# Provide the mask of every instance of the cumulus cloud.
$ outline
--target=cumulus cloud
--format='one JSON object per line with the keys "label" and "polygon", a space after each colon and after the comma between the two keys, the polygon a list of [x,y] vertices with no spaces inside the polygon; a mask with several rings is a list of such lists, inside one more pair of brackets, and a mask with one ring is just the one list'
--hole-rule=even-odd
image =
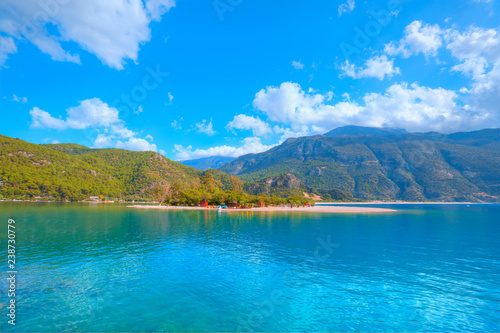
{"label": "cumulus cloud", "polygon": [[113,137],[105,134],[98,134],[94,142],[93,148],[102,148],[109,147],[113,145]]}
{"label": "cumulus cloud", "polygon": [[[140,46],[151,39],[150,23],[154,20],[159,21],[163,14],[175,6],[175,2],[171,0],[124,0],[102,1],[97,0],[77,1],[50,1],[26,0],[22,1],[14,0],[2,0],[0,4],[0,32],[9,35],[11,45],[13,39],[30,41],[44,53],[49,54],[53,60],[80,63],[80,58],[78,54],[74,54],[65,49],[65,43],[74,42],[82,49],[96,55],[106,65],[121,70],[126,62],[130,60],[136,63]],[[0,65],[2,60],[4,52],[0,52]]]}
{"label": "cumulus cloud", "polygon": [[41,109],[35,106],[34,108],[30,110],[31,120],[31,128],[47,128],[62,129],[66,129],[67,127],[66,123],[63,120],[52,117],[48,112]]}
{"label": "cumulus cloud", "polygon": [[394,60],[389,60],[385,54],[381,56],[376,56],[368,60],[365,64],[364,68],[358,67],[346,60],[345,63],[340,66],[340,68],[344,73],[339,76],[348,76],[354,79],[367,78],[377,78],[382,81],[386,76],[390,78],[395,75],[400,74],[400,70],[398,67],[394,67]]}
{"label": "cumulus cloud", "polygon": [[9,54],[13,54],[17,52],[17,48],[15,44],[14,39],[11,37],[0,36],[0,68],[3,67],[7,59]]}
{"label": "cumulus cloud", "polygon": [[464,98],[472,110],[483,113],[491,122],[488,127],[494,124],[498,126],[500,118],[498,110],[498,106],[500,99],[500,40],[498,30],[492,29],[484,29],[472,26],[461,32],[454,29],[450,29],[445,32],[446,49],[450,51],[452,56],[459,60],[460,63],[452,67],[451,71],[456,71],[472,78],[471,87],[467,90],[468,94]]}
{"label": "cumulus cloud", "polygon": [[206,119],[203,119],[202,122],[198,123],[195,124],[198,133],[202,133],[212,136],[216,134],[216,131],[213,130],[212,119],[209,120],[211,121],[207,121]]}
{"label": "cumulus cloud", "polygon": [[299,61],[292,61],[292,66],[296,69],[301,70],[305,68],[305,65],[301,63],[300,59]]}
{"label": "cumulus cloud", "polygon": [[490,29],[486,30],[472,26],[463,32],[452,29],[448,30],[445,35],[445,39],[447,42],[446,49],[448,49],[454,57],[462,61],[462,63],[453,67],[452,70],[461,72],[467,75],[470,75],[476,78],[485,73],[488,64],[493,64],[500,59],[500,41],[498,33],[495,29]]}
{"label": "cumulus cloud", "polygon": [[442,45],[442,31],[438,25],[425,24],[421,21],[414,21],[405,28],[404,37],[398,42],[393,41],[385,45],[385,52],[390,55],[401,55],[405,58],[422,53],[427,57],[437,55],[437,51]]}
{"label": "cumulus cloud", "polygon": [[122,122],[119,118],[119,113],[117,109],[109,106],[108,104],[103,102],[98,98],[93,98],[82,101],[78,106],[69,108],[66,110],[67,116],[65,120],[52,117],[48,112],[42,110],[37,107],[33,108],[30,112],[32,119],[31,127],[33,128],[72,129],[85,129],[89,127],[109,127],[114,124],[117,124]]}
{"label": "cumulus cloud", "polygon": [[271,127],[267,123],[256,117],[244,115],[245,114],[241,114],[235,116],[232,121],[229,122],[226,127],[228,130],[232,130],[236,129],[241,130],[252,130],[254,136],[266,136],[272,133]]}
{"label": "cumulus cloud", "polygon": [[138,138],[130,138],[129,140],[124,142],[120,141],[117,142],[116,147],[117,148],[136,151],[152,151],[156,152],[157,148],[156,144],[153,144],[144,139]]}
{"label": "cumulus cloud", "polygon": [[317,125],[325,121],[332,123],[334,114],[344,115],[357,114],[360,107],[352,103],[342,102],[335,105],[327,105],[326,102],[331,98],[331,94],[307,93],[303,91],[299,84],[290,82],[284,82],[278,87],[267,87],[256,94],[253,104],[255,108],[262,111],[268,116],[269,120],[283,124],[287,124],[292,125],[292,130],[296,131],[303,125]]}
{"label": "cumulus cloud", "polygon": [[213,156],[217,156],[236,157],[251,153],[259,153],[270,149],[276,145],[263,145],[259,137],[249,137],[242,140],[243,145],[239,147],[229,146],[225,145],[213,147],[206,149],[197,149],[193,150],[192,146],[184,147],[181,145],[175,145],[174,153],[176,153],[176,160],[182,161],[184,160],[195,159]]}
{"label": "cumulus cloud", "polygon": [[486,127],[497,126],[500,117],[498,107],[500,92],[500,64],[500,41],[498,29],[487,29],[471,26],[460,32],[456,27],[449,29],[442,29],[437,25],[431,25],[418,21],[414,21],[405,28],[405,37],[398,42],[391,42],[385,46],[385,53],[392,55],[399,54],[406,58],[421,53],[427,56],[437,56],[437,51],[441,48],[445,48],[458,63],[451,66],[451,72],[457,72],[472,79],[469,88],[460,88],[460,93],[465,95],[461,98],[464,104],[464,110],[468,110],[469,115],[474,114],[474,120],[470,123],[479,126],[477,121],[483,119],[479,123]]}
{"label": "cumulus cloud", "polygon": [[[98,98],[92,98],[80,102],[78,106],[68,108],[66,111],[66,118],[58,117],[54,117],[48,112],[36,107],[30,110],[31,120],[31,128],[64,130],[68,129],[81,130],[85,130],[92,129],[97,135],[92,145],[97,148],[111,147],[114,145],[118,148],[137,150],[151,150],[156,151],[156,146],[143,139],[137,138],[137,133],[127,128],[125,122],[119,118],[119,113],[117,109],[108,105]],[[145,138],[153,141],[152,137],[149,135]],[[124,139],[128,140],[122,141]]]}
{"label": "cumulus cloud", "polygon": [[360,102],[348,100],[328,104],[328,94],[307,93],[296,83],[286,82],[277,87],[267,87],[256,94],[254,101],[255,108],[266,113],[269,119],[291,127],[290,131],[299,133],[312,132],[312,127],[331,129],[341,125],[356,124],[368,126],[406,128],[411,131],[425,131],[434,130],[448,131],[476,127],[487,123],[485,116],[471,110],[466,106],[460,106],[458,93],[442,88],[432,88],[420,86],[416,83],[411,84],[403,83],[391,85],[384,93],[367,93]]}
{"label": "cumulus cloud", "polygon": [[355,0],[347,0],[347,2],[343,4],[341,4],[338,8],[338,12],[339,16],[340,16],[345,13],[349,13],[353,11],[355,7]]}

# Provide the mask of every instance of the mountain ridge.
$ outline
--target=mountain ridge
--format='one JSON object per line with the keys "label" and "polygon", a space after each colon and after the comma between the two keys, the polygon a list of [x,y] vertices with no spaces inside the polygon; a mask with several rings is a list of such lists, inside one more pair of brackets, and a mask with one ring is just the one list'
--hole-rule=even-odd
{"label": "mountain ridge", "polygon": [[199,170],[218,169],[228,163],[229,163],[236,159],[232,157],[218,156],[211,156],[207,157],[198,159],[187,160],[181,161],[179,163],[192,167]]}
{"label": "mountain ridge", "polygon": [[499,201],[500,195],[500,129],[486,129],[477,131],[446,134],[436,133],[404,133],[396,135],[380,135],[338,136],[334,137],[322,135],[289,139],[280,145],[262,153],[242,156],[220,169],[239,177],[246,181],[252,181],[287,173],[293,174],[306,185],[317,190],[329,190],[336,189],[352,194],[355,198],[365,200],[399,200],[424,201],[428,200],[451,201]]}

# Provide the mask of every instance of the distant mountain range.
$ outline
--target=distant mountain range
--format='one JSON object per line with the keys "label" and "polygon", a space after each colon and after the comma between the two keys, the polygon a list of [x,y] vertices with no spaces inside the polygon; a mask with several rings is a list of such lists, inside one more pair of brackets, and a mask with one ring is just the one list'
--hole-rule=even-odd
{"label": "distant mountain range", "polygon": [[48,196],[58,199],[80,200],[91,195],[100,195],[132,199],[148,198],[152,189],[159,184],[168,184],[176,180],[189,184],[195,181],[208,169],[227,191],[232,183],[230,174],[242,178],[245,192],[256,195],[262,193],[281,196],[296,195],[319,195],[328,200],[379,200],[500,202],[500,129],[487,129],[478,131],[443,134],[433,132],[425,133],[408,133],[402,130],[347,126],[332,131],[323,135],[288,139],[282,144],[262,153],[245,155],[235,159],[219,156],[183,162],[187,165],[172,161],[155,152],[137,152],[118,149],[94,149],[74,144],[38,145],[0,135],[0,198]]}
{"label": "distant mountain range", "polygon": [[232,157],[214,156],[210,157],[190,160],[181,161],[180,163],[191,167],[200,170],[217,169],[236,159]]}
{"label": "distant mountain range", "polygon": [[244,155],[219,169],[250,182],[286,174],[292,174],[305,185],[318,191],[340,190],[360,199],[458,201],[500,201],[500,129],[487,129],[478,131],[448,134],[434,133],[408,133],[404,130],[384,129],[349,126],[334,130],[323,135],[295,138],[290,138],[282,144],[262,153]]}

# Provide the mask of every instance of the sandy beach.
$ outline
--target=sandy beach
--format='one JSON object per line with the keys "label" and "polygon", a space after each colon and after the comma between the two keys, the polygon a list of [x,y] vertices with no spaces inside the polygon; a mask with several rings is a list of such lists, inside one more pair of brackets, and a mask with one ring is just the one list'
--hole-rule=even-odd
{"label": "sandy beach", "polygon": [[[392,209],[380,208],[358,207],[326,206],[315,206],[313,207],[301,207],[297,208],[277,207],[268,207],[236,209],[223,209],[222,211],[231,213],[242,212],[292,212],[290,213],[298,212],[321,213],[383,213],[392,212],[396,211]],[[218,211],[214,208],[180,206],[163,206],[141,205],[129,205],[130,208],[148,209],[167,210],[203,210]]]}
{"label": "sandy beach", "polygon": [[324,205],[460,205],[483,204],[488,204],[484,202],[424,202],[426,201],[418,202],[413,202],[393,201],[395,202],[389,201],[368,201],[366,202],[327,202],[315,203],[319,206]]}

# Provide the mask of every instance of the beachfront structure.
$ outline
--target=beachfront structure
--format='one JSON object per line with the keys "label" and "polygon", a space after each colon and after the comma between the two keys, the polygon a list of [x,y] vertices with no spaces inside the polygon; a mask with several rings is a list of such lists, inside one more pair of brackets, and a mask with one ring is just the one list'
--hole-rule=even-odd
{"label": "beachfront structure", "polygon": [[206,200],[202,200],[200,203],[200,207],[208,207],[208,201]]}

